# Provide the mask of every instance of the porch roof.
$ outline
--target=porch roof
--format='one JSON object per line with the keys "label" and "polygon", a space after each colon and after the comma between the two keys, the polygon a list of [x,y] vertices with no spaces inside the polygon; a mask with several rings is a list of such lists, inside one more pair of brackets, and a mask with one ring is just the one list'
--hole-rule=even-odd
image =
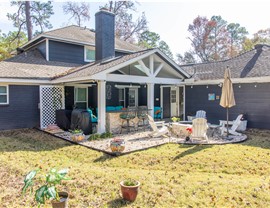
{"label": "porch roof", "polygon": [[131,63],[133,63],[141,59],[149,56],[153,54],[157,54],[166,62],[173,67],[175,71],[185,78],[189,77],[189,75],[176,64],[168,58],[158,49],[147,49],[149,50],[145,50],[126,55],[125,55],[111,59],[99,62],[93,62],[86,65],[80,67],[74,68],[54,77],[53,80],[57,83],[61,82],[78,81],[84,81],[91,79],[95,75],[109,71],[114,70],[114,71],[119,69],[124,66],[122,65],[127,65]]}

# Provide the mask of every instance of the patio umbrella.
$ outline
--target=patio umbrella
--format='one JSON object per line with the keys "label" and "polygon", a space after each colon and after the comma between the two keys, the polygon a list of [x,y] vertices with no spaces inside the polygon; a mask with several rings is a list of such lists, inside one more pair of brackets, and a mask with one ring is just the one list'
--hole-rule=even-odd
{"label": "patio umbrella", "polygon": [[220,101],[220,105],[225,108],[227,109],[227,139],[229,134],[228,128],[229,114],[229,108],[234,107],[232,106],[236,105],[234,96],[233,87],[231,79],[231,75],[229,67],[227,67],[225,71],[224,78],[223,86],[222,87],[222,92]]}

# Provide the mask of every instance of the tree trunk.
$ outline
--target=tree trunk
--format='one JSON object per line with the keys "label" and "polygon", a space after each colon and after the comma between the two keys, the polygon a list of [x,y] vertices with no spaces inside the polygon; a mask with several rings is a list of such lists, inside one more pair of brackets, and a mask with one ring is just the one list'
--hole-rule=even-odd
{"label": "tree trunk", "polygon": [[30,11],[30,1],[25,1],[25,7],[26,23],[28,37],[28,41],[30,41],[32,38],[32,30],[33,28],[31,20]]}

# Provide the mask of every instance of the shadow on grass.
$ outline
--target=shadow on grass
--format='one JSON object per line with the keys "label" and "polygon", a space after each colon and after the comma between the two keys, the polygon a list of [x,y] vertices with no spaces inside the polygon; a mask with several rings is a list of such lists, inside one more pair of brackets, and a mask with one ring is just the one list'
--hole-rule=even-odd
{"label": "shadow on grass", "polygon": [[132,203],[132,202],[127,201],[122,198],[119,198],[112,200],[107,203],[108,208],[110,208],[123,207]]}
{"label": "shadow on grass", "polygon": [[54,150],[73,145],[75,145],[68,142],[38,130],[34,129],[17,129],[19,130],[0,131],[0,152],[5,152],[26,151],[34,151],[32,152],[45,151]]}
{"label": "shadow on grass", "polygon": [[175,157],[174,157],[173,161],[177,160],[188,155],[193,154],[202,150],[207,149],[212,147],[214,145],[195,145],[190,148],[181,153]]}
{"label": "shadow on grass", "polygon": [[110,160],[116,157],[114,156],[112,156],[104,153],[103,155],[98,158],[97,158],[94,160],[92,161],[95,163],[99,162],[103,162],[107,160]]}

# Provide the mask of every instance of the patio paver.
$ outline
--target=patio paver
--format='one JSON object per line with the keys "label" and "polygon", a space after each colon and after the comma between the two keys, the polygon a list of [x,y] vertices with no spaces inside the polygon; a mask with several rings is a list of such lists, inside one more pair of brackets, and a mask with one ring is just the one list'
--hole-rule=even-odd
{"label": "patio paver", "polygon": [[[231,140],[222,139],[217,137],[209,137],[209,144],[206,140],[201,140],[193,139],[193,142],[189,141],[185,141],[185,138],[178,138],[173,136],[164,138],[162,137],[152,138],[148,136],[150,131],[140,132],[118,135],[114,135],[114,138],[117,137],[125,140],[125,150],[121,154],[125,154],[137,151],[144,150],[149,148],[158,146],[169,143],[185,144],[194,145],[217,145],[235,143],[244,142],[247,138],[247,136],[243,134],[242,136],[231,136]],[[71,132],[65,132],[61,133],[56,133],[52,135],[74,143],[78,143],[80,145],[112,155],[117,155],[111,151],[110,146],[110,142],[112,138],[96,140],[92,141],[85,140],[80,142],[73,142],[70,138]],[[88,136],[85,137],[88,138]]]}

